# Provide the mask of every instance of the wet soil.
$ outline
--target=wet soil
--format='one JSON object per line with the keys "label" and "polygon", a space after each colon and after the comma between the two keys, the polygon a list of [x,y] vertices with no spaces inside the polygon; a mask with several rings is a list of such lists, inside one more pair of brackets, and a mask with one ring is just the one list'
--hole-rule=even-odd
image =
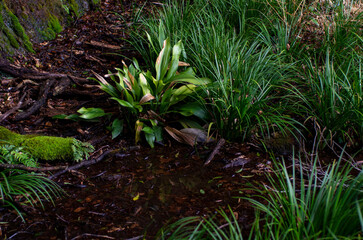
{"label": "wet soil", "polygon": [[[17,234],[13,239],[101,239],[105,238],[114,239],[127,239],[145,235],[146,239],[153,239],[160,228],[166,224],[188,216],[205,216],[215,214],[218,209],[228,210],[229,205],[244,229],[249,229],[250,225],[253,220],[253,210],[249,202],[235,197],[251,196],[252,192],[245,189],[252,184],[262,184],[264,178],[263,174],[269,169],[269,165],[260,163],[255,153],[250,153],[249,148],[238,144],[227,144],[223,151],[210,166],[204,166],[204,160],[210,149],[205,146],[194,149],[190,147],[181,145],[158,147],[153,150],[145,148],[125,149],[118,152],[114,157],[85,169],[63,175],[58,180],[69,195],[55,201],[55,208],[49,203],[44,211],[37,209],[30,209],[26,217],[26,223],[21,223],[17,218],[2,226],[7,230],[7,236]],[[243,167],[224,169],[225,161],[241,156],[251,161]]]}

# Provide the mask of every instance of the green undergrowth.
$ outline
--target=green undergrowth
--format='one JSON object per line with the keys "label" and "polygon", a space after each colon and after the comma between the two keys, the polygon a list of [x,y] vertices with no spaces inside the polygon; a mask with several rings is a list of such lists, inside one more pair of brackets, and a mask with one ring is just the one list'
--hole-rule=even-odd
{"label": "green undergrowth", "polygon": [[363,144],[362,55],[363,38],[361,25],[363,14],[361,10],[362,4],[356,0],[346,1],[326,2],[320,5],[315,1],[284,1],[274,0],[264,1],[248,0],[244,1],[236,0],[229,1],[215,0],[177,1],[170,0],[148,17],[144,17],[136,27],[131,37],[131,43],[143,58],[149,69],[155,68],[153,60],[161,49],[163,39],[169,38],[173,44],[182,39],[184,45],[188,63],[194,66],[199,76],[211,79],[213,83],[198,92],[201,102],[205,102],[206,108],[210,115],[207,121],[211,122],[220,135],[232,141],[246,141],[257,140],[263,143],[273,134],[294,135],[299,143],[305,138],[310,145],[309,134],[317,137],[320,149],[347,145],[346,149],[355,154]]}
{"label": "green undergrowth", "polygon": [[[23,221],[25,221],[23,209],[21,206],[29,205],[34,207],[39,204],[43,209],[44,207],[43,202],[45,201],[54,203],[53,198],[62,196],[66,193],[54,182],[43,175],[38,173],[31,173],[23,170],[15,169],[7,169],[2,166],[0,172],[0,207],[13,208]],[[32,156],[24,147],[17,147],[13,145],[0,143],[0,164],[10,164],[23,165],[27,167],[38,167],[37,159]],[[1,134],[5,132],[2,128]]]}

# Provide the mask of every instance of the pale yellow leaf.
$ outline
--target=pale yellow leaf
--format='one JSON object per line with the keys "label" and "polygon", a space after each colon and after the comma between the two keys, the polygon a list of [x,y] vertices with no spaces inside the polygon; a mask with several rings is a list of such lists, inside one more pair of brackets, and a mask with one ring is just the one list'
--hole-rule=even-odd
{"label": "pale yellow leaf", "polygon": [[152,100],[156,98],[155,97],[149,93],[145,95],[144,95],[139,102],[141,104],[143,104],[144,103]]}

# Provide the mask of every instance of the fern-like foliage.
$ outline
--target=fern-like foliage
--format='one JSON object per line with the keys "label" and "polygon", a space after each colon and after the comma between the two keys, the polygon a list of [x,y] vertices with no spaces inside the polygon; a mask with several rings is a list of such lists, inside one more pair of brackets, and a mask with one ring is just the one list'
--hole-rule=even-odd
{"label": "fern-like foliage", "polygon": [[76,139],[74,139],[72,144],[73,156],[74,161],[78,162],[88,158],[91,152],[92,153],[94,151],[94,147],[89,143],[85,142],[82,142]]}
{"label": "fern-like foliage", "polygon": [[15,164],[20,164],[24,165],[28,167],[38,167],[38,163],[36,159],[28,152],[21,147],[17,147],[13,145],[6,144],[4,145],[0,145],[0,163]]}

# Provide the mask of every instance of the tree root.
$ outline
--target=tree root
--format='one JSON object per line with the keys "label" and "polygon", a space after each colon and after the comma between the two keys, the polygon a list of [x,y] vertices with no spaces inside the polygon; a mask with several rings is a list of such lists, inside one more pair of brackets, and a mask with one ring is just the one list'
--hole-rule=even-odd
{"label": "tree root", "polygon": [[39,97],[38,101],[37,101],[29,108],[26,111],[18,113],[15,117],[14,120],[17,121],[23,120],[27,118],[37,112],[46,102],[48,98],[49,92],[51,88],[54,84],[55,83],[55,79],[50,79],[45,82],[43,90],[40,91]]}
{"label": "tree root", "polygon": [[[58,96],[64,94],[70,94],[90,95],[94,95],[94,91],[89,91],[89,89],[99,89],[94,85],[89,84],[93,82],[90,80],[66,74],[55,73],[41,72],[35,70],[19,67],[12,64],[0,58],[0,71],[11,75],[21,80],[25,79],[32,80],[41,85],[38,96],[38,98],[32,106],[22,112],[18,113],[14,118],[15,121],[20,121],[25,119],[39,111],[41,107],[45,105],[48,99],[53,96]],[[4,114],[0,116],[0,122],[4,121],[8,117],[15,112],[23,107],[23,102],[24,98],[22,97],[18,104],[15,108],[10,110]],[[76,90],[69,87],[73,84],[75,84],[82,88],[87,90],[84,91]],[[25,92],[26,86],[20,91]],[[25,84],[19,84],[21,88]]]}
{"label": "tree root", "polygon": [[67,172],[72,170],[76,170],[82,167],[87,167],[91,165],[95,164],[101,161],[106,157],[112,154],[114,154],[114,151],[110,150],[108,150],[102,154],[97,158],[88,160],[86,161],[82,161],[81,163],[68,167],[65,169],[60,171],[49,177],[48,178],[52,180],[53,179]]}

